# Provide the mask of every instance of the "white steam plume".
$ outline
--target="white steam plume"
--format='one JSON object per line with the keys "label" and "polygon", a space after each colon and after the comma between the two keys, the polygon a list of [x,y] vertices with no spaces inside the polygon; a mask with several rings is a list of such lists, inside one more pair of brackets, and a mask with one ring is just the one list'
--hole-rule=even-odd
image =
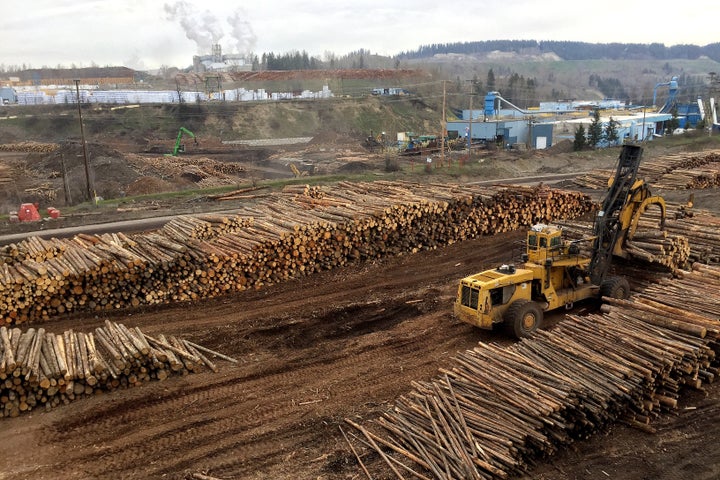
{"label": "white steam plume", "polygon": [[242,8],[236,9],[231,15],[226,18],[229,29],[229,35],[226,35],[224,24],[214,13],[206,9],[202,11],[192,4],[184,0],[179,0],[171,4],[164,4],[164,8],[168,21],[178,21],[185,33],[186,37],[194,42],[198,48],[198,54],[210,54],[212,44],[222,44],[224,38],[229,44],[223,46],[238,53],[246,54],[251,52],[255,45],[256,37],[249,22],[243,19],[244,15]]}
{"label": "white steam plume", "polygon": [[249,22],[243,19],[245,16],[245,11],[241,8],[237,8],[227,19],[230,26],[230,35],[234,41],[237,53],[248,54],[254,50],[257,38]]}

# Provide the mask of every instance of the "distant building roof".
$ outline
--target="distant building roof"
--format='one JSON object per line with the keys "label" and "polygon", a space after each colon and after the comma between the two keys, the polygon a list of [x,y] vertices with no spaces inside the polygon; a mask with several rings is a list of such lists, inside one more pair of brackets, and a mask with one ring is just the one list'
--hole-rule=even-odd
{"label": "distant building roof", "polygon": [[[600,123],[608,123],[611,117],[615,121],[621,124],[640,123],[644,122],[648,123],[661,122],[670,120],[673,116],[672,114],[668,114],[651,112],[646,112],[645,114],[641,113],[626,115],[622,115],[600,116]],[[592,116],[585,116],[585,117],[566,119],[556,121],[540,122],[543,123],[551,123],[590,124],[594,121]]]}

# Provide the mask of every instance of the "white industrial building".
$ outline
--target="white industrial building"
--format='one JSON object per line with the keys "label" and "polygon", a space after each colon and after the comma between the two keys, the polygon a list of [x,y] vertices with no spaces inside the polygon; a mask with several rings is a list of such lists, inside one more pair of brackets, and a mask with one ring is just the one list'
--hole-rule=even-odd
{"label": "white industrial building", "polygon": [[212,47],[212,52],[208,55],[193,56],[193,71],[198,73],[207,72],[227,72],[250,71],[252,68],[252,64],[248,62],[245,56],[237,54],[223,54],[221,45],[215,43]]}
{"label": "white industrial building", "polygon": [[[614,145],[620,144],[625,140],[637,141],[651,140],[655,135],[664,133],[664,124],[672,119],[674,115],[667,113],[643,112],[638,112],[631,114],[622,114],[599,117],[603,132],[611,119],[617,123],[617,130],[618,138]],[[586,133],[593,121],[592,116],[551,122],[553,126],[553,144],[566,139],[573,140],[577,129],[582,125]]]}
{"label": "white industrial building", "polygon": [[7,87],[0,87],[0,105],[14,104],[18,103],[18,98],[16,92],[13,88]]}

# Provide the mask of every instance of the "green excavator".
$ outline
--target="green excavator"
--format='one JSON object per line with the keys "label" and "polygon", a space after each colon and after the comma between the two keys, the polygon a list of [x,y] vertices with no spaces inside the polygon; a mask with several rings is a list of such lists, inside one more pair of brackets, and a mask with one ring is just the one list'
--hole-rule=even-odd
{"label": "green excavator", "polygon": [[166,154],[166,156],[176,156],[180,153],[185,152],[185,146],[182,142],[183,133],[189,136],[193,139],[195,145],[198,145],[198,141],[193,132],[184,127],[180,127],[177,136],[174,147],[172,153]]}

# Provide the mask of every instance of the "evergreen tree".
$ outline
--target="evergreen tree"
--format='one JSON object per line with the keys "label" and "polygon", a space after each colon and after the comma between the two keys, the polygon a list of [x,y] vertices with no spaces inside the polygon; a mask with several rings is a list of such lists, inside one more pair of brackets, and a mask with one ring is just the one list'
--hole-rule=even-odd
{"label": "evergreen tree", "polygon": [[602,125],[600,121],[600,116],[599,109],[595,108],[593,112],[593,120],[588,128],[587,137],[587,143],[591,148],[596,148],[601,141],[603,132]]}
{"label": "evergreen tree", "polygon": [[605,138],[610,145],[615,144],[619,139],[618,131],[619,123],[611,117],[610,117],[609,121],[605,128],[604,135]]}
{"label": "evergreen tree", "polygon": [[537,81],[533,78],[528,78],[526,82],[526,88],[527,94],[526,105],[530,105],[539,103],[539,99],[537,96],[536,87]]}
{"label": "evergreen tree", "polygon": [[489,91],[494,91],[496,87],[495,81],[495,75],[492,68],[488,70],[488,72],[486,81],[487,87]]}
{"label": "evergreen tree", "polygon": [[573,151],[579,151],[583,150],[587,147],[587,143],[586,134],[584,126],[581,123],[575,131],[575,135],[573,143]]}

